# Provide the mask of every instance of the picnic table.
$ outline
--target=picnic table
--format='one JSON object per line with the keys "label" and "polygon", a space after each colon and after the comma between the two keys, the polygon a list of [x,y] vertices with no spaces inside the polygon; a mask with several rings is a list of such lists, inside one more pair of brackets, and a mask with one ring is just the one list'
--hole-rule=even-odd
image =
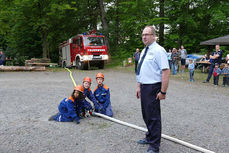
{"label": "picnic table", "polygon": [[202,61],[196,62],[197,66],[197,67],[201,67],[202,65],[202,70],[200,71],[204,73],[206,69],[206,68],[210,65],[212,64],[210,62],[206,60],[207,61]]}

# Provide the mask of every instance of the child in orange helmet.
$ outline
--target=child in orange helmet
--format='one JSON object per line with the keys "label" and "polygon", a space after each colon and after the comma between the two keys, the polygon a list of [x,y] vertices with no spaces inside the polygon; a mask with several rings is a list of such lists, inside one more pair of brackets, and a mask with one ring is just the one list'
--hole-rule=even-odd
{"label": "child in orange helmet", "polygon": [[79,123],[80,118],[79,115],[81,108],[82,110],[83,104],[84,95],[83,92],[83,87],[80,85],[77,86],[76,85],[71,95],[68,99],[66,98],[63,99],[60,103],[58,107],[59,111],[56,115],[51,116],[49,119],[49,121],[54,120],[60,122],[70,122],[75,121],[78,125],[80,122]]}
{"label": "child in orange helmet", "polygon": [[104,114],[111,117],[113,116],[113,113],[110,100],[110,95],[109,88],[105,85],[103,84],[104,78],[104,77],[103,73],[98,73],[96,76],[96,80],[98,85],[97,86],[94,91],[94,95],[97,100],[99,104],[99,108],[96,111],[100,113]]}
{"label": "child in orange helmet", "polygon": [[[95,98],[90,88],[91,86],[91,78],[87,76],[87,78],[86,76],[83,80],[83,90],[84,88],[83,92],[85,96],[86,99],[86,96],[89,100],[93,102],[95,109],[98,109],[99,106],[96,99]],[[92,108],[91,104],[85,99],[84,100],[84,104],[87,106],[88,110],[91,110]]]}

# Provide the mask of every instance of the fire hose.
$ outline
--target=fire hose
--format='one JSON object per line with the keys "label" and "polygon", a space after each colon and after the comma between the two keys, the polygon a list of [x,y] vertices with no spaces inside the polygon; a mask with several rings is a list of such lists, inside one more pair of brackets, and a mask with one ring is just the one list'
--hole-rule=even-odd
{"label": "fire hose", "polygon": [[[215,153],[215,152],[205,149],[195,145],[189,143],[178,139],[176,138],[171,137],[164,134],[160,135],[162,136],[162,138],[178,143],[185,146],[201,152],[206,153]],[[146,132],[149,131],[145,128],[137,126],[133,124],[132,124],[122,121],[119,120],[105,115],[99,113],[93,112],[92,115],[101,117],[106,119],[120,124],[123,125],[136,129],[140,130],[141,131]]]}
{"label": "fire hose", "polygon": [[64,68],[71,74],[69,74],[75,88],[76,85],[75,81],[72,76],[72,72],[67,68]]}
{"label": "fire hose", "polygon": [[[162,138],[172,141],[193,149],[204,153],[215,153],[215,152],[205,149],[195,145],[189,143],[167,135],[163,134],[162,133]],[[112,121],[116,123],[120,123],[119,124],[127,126],[141,131],[145,132],[149,131],[146,128],[140,127],[133,124],[128,123],[114,118],[110,117],[106,115],[100,114],[102,113],[92,112],[92,115],[95,116],[101,117],[108,120]],[[70,78],[71,78],[74,85],[75,87],[76,85],[76,84],[72,76],[72,72],[67,68],[65,68],[66,70],[70,72]]]}

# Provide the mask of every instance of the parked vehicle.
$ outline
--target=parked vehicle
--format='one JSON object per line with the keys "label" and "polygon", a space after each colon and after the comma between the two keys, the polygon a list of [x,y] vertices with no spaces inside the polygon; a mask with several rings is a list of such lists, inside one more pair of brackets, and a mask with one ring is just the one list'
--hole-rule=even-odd
{"label": "parked vehicle", "polygon": [[79,34],[77,35],[72,37],[66,41],[65,41],[59,45],[59,52],[61,57],[61,61],[60,62],[63,68],[64,67],[72,67],[74,66],[80,69],[88,69],[88,67],[92,66],[96,66],[100,68],[104,68],[104,62],[108,60],[107,45],[106,47],[104,37],[103,35],[89,34]]}
{"label": "parked vehicle", "polygon": [[192,54],[188,54],[186,60],[186,66],[188,66],[190,58],[191,59],[192,59],[194,63],[195,63],[201,60],[204,56],[205,55]]}

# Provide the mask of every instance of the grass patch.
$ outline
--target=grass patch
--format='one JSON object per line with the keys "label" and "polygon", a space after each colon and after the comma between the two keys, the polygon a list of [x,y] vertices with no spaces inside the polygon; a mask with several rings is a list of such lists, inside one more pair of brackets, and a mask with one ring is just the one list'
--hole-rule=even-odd
{"label": "grass patch", "polygon": [[[195,82],[201,82],[201,83],[205,80],[207,79],[208,73],[206,72],[204,73],[200,71],[202,70],[196,69],[195,68],[194,77]],[[190,80],[189,73],[188,69],[185,69],[185,72],[183,74],[179,73],[176,74],[178,75],[172,75],[172,71],[171,69],[170,78],[172,78],[178,80],[188,81]],[[221,74],[219,78],[219,83],[217,84],[222,85],[223,81],[223,77]],[[213,74],[209,82],[212,84],[213,84]]]}

